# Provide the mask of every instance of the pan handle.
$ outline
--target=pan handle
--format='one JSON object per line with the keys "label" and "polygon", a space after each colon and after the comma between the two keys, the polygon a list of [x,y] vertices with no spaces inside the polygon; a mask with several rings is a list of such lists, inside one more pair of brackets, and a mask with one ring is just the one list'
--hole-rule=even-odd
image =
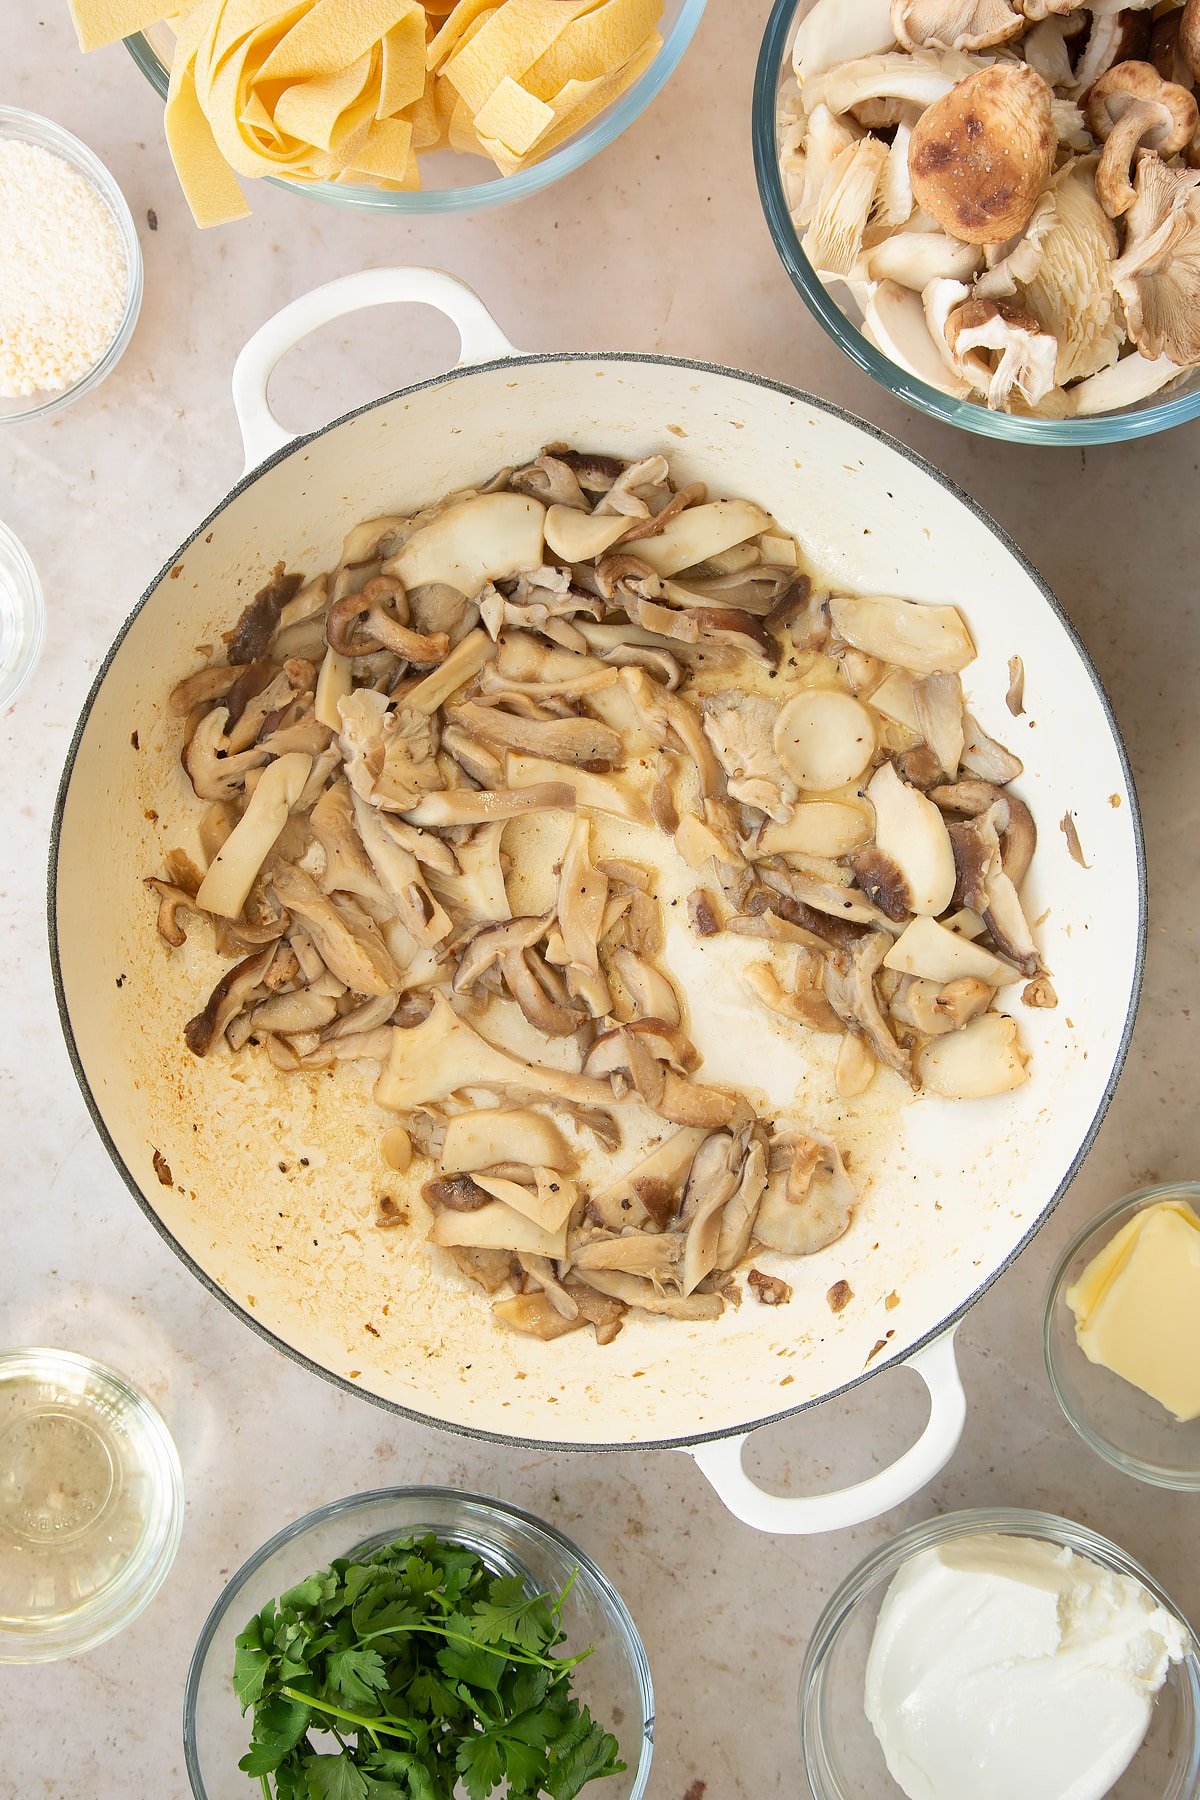
{"label": "pan handle", "polygon": [[405,302],[432,305],[453,323],[460,337],[459,367],[519,355],[475,292],[463,282],[441,270],[421,267],[368,269],[336,279],[292,301],[259,328],[240,352],[233,370],[233,400],[245,449],[247,473],[294,437],[274,417],[267,394],[270,377],[282,356],[310,332],[347,314],[378,305]]}
{"label": "pan handle", "polygon": [[854,1485],[828,1493],[798,1497],[780,1497],[763,1492],[746,1474],[742,1460],[747,1437],[722,1439],[690,1448],[689,1453],[729,1511],[750,1527],[777,1534],[815,1534],[854,1526],[890,1511],[928,1484],[948,1462],[959,1442],[965,1421],[966,1403],[954,1352],[953,1328],[907,1359],[907,1365],[920,1376],[930,1395],[931,1415],[919,1439],[893,1465]]}

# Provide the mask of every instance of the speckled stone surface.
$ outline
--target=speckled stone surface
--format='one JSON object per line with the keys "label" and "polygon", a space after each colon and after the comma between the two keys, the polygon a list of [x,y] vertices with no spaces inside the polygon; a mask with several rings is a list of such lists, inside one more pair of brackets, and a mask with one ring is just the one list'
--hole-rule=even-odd
{"label": "speckled stone surface", "polygon": [[[1185,1610],[1200,1614],[1195,1501],[1143,1488],[1100,1465],[1061,1421],[1045,1382],[1037,1330],[1047,1267],[1077,1225],[1127,1188],[1200,1170],[1194,1067],[1200,785],[1195,724],[1200,638],[1195,588],[1198,427],[1123,448],[1039,451],[1005,447],[931,424],[887,397],[836,352],[794,297],[769,241],[754,191],[748,124],[753,64],[767,9],[764,0],[715,0],[682,67],[660,100],[624,138],[573,178],[518,206],[469,219],[415,223],[338,212],[274,190],[255,194],[253,220],[203,236],[192,227],[163,148],[160,105],[121,48],[79,59],[61,0],[8,6],[0,99],[53,116],[80,134],[110,165],[132,204],[146,259],[146,299],[139,331],[120,369],[94,397],[45,426],[0,436],[0,511],[37,562],[49,607],[46,652],[31,687],[0,727],[0,940],[7,1026],[0,1041],[0,1151],[4,1198],[0,1344],[52,1342],[110,1359],[149,1389],[177,1435],[189,1484],[186,1534],[175,1570],[153,1607],[122,1637],[70,1665],[5,1671],[0,1686],[1,1800],[166,1800],[184,1793],[179,1710],[187,1661],[203,1618],[227,1575],[271,1532],[307,1508],[354,1489],[427,1479],[501,1494],[549,1518],[585,1543],[626,1593],[645,1637],[660,1699],[654,1800],[755,1800],[804,1794],[793,1703],[803,1646],[825,1597],[860,1557],[903,1524],[965,1504],[1045,1505],[1108,1533],[1151,1567]],[[396,1420],[321,1383],[263,1344],[198,1286],[144,1221],[108,1162],[76,1092],[56,1021],[45,946],[43,868],[55,789],[72,724],[106,645],[149,578],[241,471],[228,372],[247,335],[284,301],[339,272],[399,261],[441,264],[474,284],[521,347],[665,350],[753,369],[829,396],[902,438],[960,481],[1011,532],[1055,588],[1091,648],[1127,737],[1145,811],[1151,886],[1150,956],[1140,1019],[1124,1081],[1084,1172],[1029,1250],[969,1315],[958,1337],[971,1412],[961,1450],[936,1484],[887,1520],[817,1541],[761,1538],[726,1515],[693,1466],[679,1454],[553,1457],[450,1437]],[[394,330],[375,315],[326,329],[283,365],[275,389],[286,422],[311,426],[361,400],[444,367],[454,348],[445,322],[417,311]],[[768,1485],[795,1493],[860,1477],[896,1455],[921,1424],[919,1383],[899,1372],[762,1436],[750,1463]]]}

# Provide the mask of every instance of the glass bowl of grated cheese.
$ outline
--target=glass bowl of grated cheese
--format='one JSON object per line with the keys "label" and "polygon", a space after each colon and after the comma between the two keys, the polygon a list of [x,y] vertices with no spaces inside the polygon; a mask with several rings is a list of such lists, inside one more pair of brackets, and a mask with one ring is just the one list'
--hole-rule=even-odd
{"label": "glass bowl of grated cheese", "polygon": [[130,209],[110,172],[81,141],[52,121],[21,109],[0,106],[0,425],[47,418],[79,400],[108,376],[127,348],[137,322],[143,290],[142,256]]}

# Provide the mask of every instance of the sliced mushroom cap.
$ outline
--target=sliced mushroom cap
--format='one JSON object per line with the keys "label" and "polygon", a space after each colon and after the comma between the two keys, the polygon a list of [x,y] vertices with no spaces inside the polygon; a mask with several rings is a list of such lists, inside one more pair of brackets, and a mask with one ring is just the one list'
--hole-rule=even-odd
{"label": "sliced mushroom cap", "polygon": [[792,1256],[812,1255],[837,1241],[847,1231],[859,1198],[833,1141],[815,1134],[800,1138],[794,1146],[791,1167],[784,1179],[774,1175],[766,1187],[754,1226],[753,1238],[764,1247]]}
{"label": "sliced mushroom cap", "polygon": [[497,646],[485,630],[475,628],[459,641],[437,668],[403,692],[403,705],[411,712],[431,715],[461,687],[471,680],[496,653]]}
{"label": "sliced mushroom cap", "polygon": [[919,676],[941,671],[959,672],[975,658],[975,647],[958,610],[954,606],[926,605],[894,597],[851,595],[836,595],[830,599],[830,615],[834,630],[849,643],[884,662],[895,663]]}
{"label": "sliced mushroom cap", "polygon": [[474,599],[488,581],[497,581],[540,566],[543,557],[545,506],[529,496],[503,492],[476,496],[445,508],[410,536],[397,553],[384,564],[384,575],[397,575],[407,588],[441,582]]}
{"label": "sliced mushroom cap", "polygon": [[611,960],[617,976],[634,1009],[634,1016],[640,1018],[659,1018],[669,1025],[680,1027],[681,1011],[678,996],[669,979],[650,963],[624,947],[617,947],[612,953]]}
{"label": "sliced mushroom cap", "polygon": [[955,864],[950,838],[940,811],[925,795],[901,781],[892,763],[884,763],[867,784],[866,793],[875,810],[874,845],[852,853],[851,864],[865,892],[891,919],[902,920],[913,914],[936,916],[949,905],[955,889]]}
{"label": "sliced mushroom cap", "polygon": [[880,1006],[874,983],[892,941],[885,932],[873,932],[861,939],[852,950],[840,952],[829,958],[825,973],[825,991],[831,1005],[848,1027],[865,1038],[878,1062],[907,1078],[911,1072],[909,1055],[896,1041]]}
{"label": "sliced mushroom cap", "polygon": [[909,168],[915,200],[955,238],[977,244],[999,244],[1021,232],[1053,170],[1057,141],[1051,110],[1052,92],[1040,76],[1023,63],[998,63],[967,76],[922,114],[913,131],[909,155]]}
{"label": "sliced mushroom cap", "polygon": [[965,736],[962,685],[957,673],[939,672],[921,679],[913,686],[914,706],[918,725],[925,742],[937,760],[940,770],[952,778],[957,773],[964,748]]}
{"label": "sliced mushroom cap", "polygon": [[619,1231],[627,1226],[639,1231],[652,1222],[660,1230],[667,1226],[676,1214],[686,1178],[698,1149],[708,1135],[707,1128],[691,1127],[676,1131],[615,1181],[591,1195],[586,1208],[587,1217],[606,1230]]}
{"label": "sliced mushroom cap", "polygon": [[858,780],[876,750],[876,730],[872,712],[855,697],[833,688],[808,688],[795,695],[780,708],[775,721],[773,739],[776,754],[790,778],[804,791],[828,793]]}
{"label": "sliced mushroom cap", "polygon": [[845,1029],[844,1022],[825,998],[820,985],[820,962],[815,959],[799,963],[795,990],[789,993],[783,987],[774,968],[768,963],[749,964],[743,971],[743,979],[747,987],[768,1010],[784,1018],[820,1032],[840,1035]]}
{"label": "sliced mushroom cap", "polygon": [[984,260],[980,246],[960,243],[944,232],[899,231],[865,251],[861,264],[869,279],[876,282],[889,280],[920,294],[933,280],[942,279],[969,282],[979,271]]}
{"label": "sliced mushroom cap", "polygon": [[914,1070],[922,1089],[948,1099],[978,1099],[1010,1091],[1027,1080],[1029,1058],[1021,1044],[1017,1022],[1004,1014],[988,1012],[959,1030],[922,1044],[914,1058]]}
{"label": "sliced mushroom cap", "polygon": [[960,52],[896,51],[854,59],[806,85],[805,100],[815,106],[824,103],[834,115],[843,115],[870,100],[885,98],[899,99],[927,109],[944,98],[962,79],[979,68],[979,60]]}
{"label": "sliced mushroom cap", "polygon": [[465,702],[447,709],[446,718],[475,737],[507,749],[522,751],[564,762],[620,764],[624,759],[624,745],[618,733],[599,721],[588,717],[529,718],[476,702]]}
{"label": "sliced mushroom cap", "polygon": [[943,986],[964,979],[976,979],[996,988],[1016,980],[1020,971],[987,950],[930,917],[914,918],[883,958],[884,967]]}
{"label": "sliced mushroom cap", "polygon": [[232,1020],[260,993],[277,954],[277,945],[271,944],[264,949],[236,964],[225,972],[212,991],[202,1011],[184,1026],[184,1040],[194,1056],[203,1057],[220,1038]]}
{"label": "sliced mushroom cap", "polygon": [[946,357],[931,333],[921,295],[896,280],[882,279],[875,282],[863,305],[863,331],[868,340],[900,367],[930,385],[959,397],[966,397],[971,391],[970,384],[950,368]]}
{"label": "sliced mushroom cap", "polygon": [[1164,354],[1153,358],[1139,353],[1125,356],[1108,368],[1075,384],[1068,392],[1069,416],[1086,417],[1121,410],[1139,403],[1177,379],[1183,372],[1182,366]]}
{"label": "sliced mushroom cap", "polygon": [[871,1084],[877,1071],[878,1065],[874,1055],[866,1041],[855,1032],[846,1032],[840,1042],[835,1067],[835,1086],[840,1099],[853,1099],[865,1092]]}
{"label": "sliced mushroom cap", "polygon": [[747,1145],[746,1134],[735,1135],[723,1131],[713,1133],[698,1150],[689,1173],[681,1210],[681,1222],[686,1235],[680,1282],[683,1294],[691,1294],[715,1266],[724,1210],[737,1189]]}
{"label": "sliced mushroom cap", "polygon": [[233,919],[240,915],[252,886],[280,835],[304,787],[311,765],[311,757],[297,753],[280,757],[264,770],[241,818],[221,847],[202,882],[195,901],[199,909]]}
{"label": "sliced mushroom cap", "polygon": [[659,1291],[651,1281],[617,1270],[579,1269],[579,1279],[600,1292],[620,1300],[632,1308],[680,1320],[699,1321],[719,1318],[724,1309],[724,1302],[718,1293],[696,1292],[687,1296]]}
{"label": "sliced mushroom cap", "polygon": [[574,1182],[564,1175],[551,1169],[538,1167],[531,1171],[535,1186],[490,1172],[477,1171],[474,1177],[477,1184],[484,1192],[550,1232],[556,1232],[565,1225],[578,1200],[578,1191]]}
{"label": "sliced mushroom cap", "polygon": [[542,1255],[557,1261],[565,1258],[567,1229],[565,1223],[555,1231],[548,1230],[506,1204],[492,1200],[482,1207],[466,1212],[448,1209],[435,1214],[429,1233],[429,1241],[437,1245],[509,1251]]}
{"label": "sliced mushroom cap", "polygon": [[346,896],[326,896],[311,877],[295,865],[282,864],[273,871],[270,884],[277,898],[293,917],[303,922],[327,967],[355,993],[366,996],[400,992],[404,981],[375,922]]}
{"label": "sliced mushroom cap", "polygon": [[528,1109],[479,1109],[454,1115],[447,1123],[440,1160],[441,1171],[446,1174],[468,1173],[506,1163],[520,1163],[532,1168],[540,1165],[570,1173],[575,1169],[575,1158],[557,1127],[541,1114]]}
{"label": "sliced mushroom cap", "polygon": [[454,1012],[442,994],[436,992],[431,1010],[423,1024],[393,1031],[391,1054],[375,1085],[375,1097],[382,1107],[403,1113],[444,1100],[460,1089],[479,1087],[507,1093],[559,1097],[586,1105],[611,1106],[615,1100],[609,1083],[529,1063],[486,1040]]}
{"label": "sliced mushroom cap", "polygon": [[1128,175],[1138,148],[1154,151],[1165,159],[1186,148],[1200,125],[1200,112],[1194,95],[1186,88],[1163,79],[1151,63],[1126,60],[1106,72],[1092,85],[1085,104],[1088,126],[1105,147],[1095,174],[1095,192],[1109,217],[1122,216],[1134,205],[1135,191]]}
{"label": "sliced mushroom cap", "polygon": [[[547,1342],[581,1328],[587,1323],[576,1306],[573,1316],[567,1316],[554,1303],[553,1295],[540,1290],[513,1295],[493,1302],[492,1312],[504,1325],[523,1334]],[[533,1260],[524,1254],[520,1260],[524,1263]]]}
{"label": "sliced mushroom cap", "polygon": [[770,515],[754,502],[728,499],[689,507],[678,514],[655,536],[631,539],[632,554],[660,576],[670,576],[708,561],[715,555],[768,529],[771,523]]}
{"label": "sliced mushroom cap", "polygon": [[669,1282],[678,1286],[679,1266],[684,1252],[684,1240],[678,1232],[649,1232],[627,1229],[618,1235],[599,1235],[568,1244],[572,1266],[581,1271],[608,1270],[628,1273],[649,1280],[660,1288]]}

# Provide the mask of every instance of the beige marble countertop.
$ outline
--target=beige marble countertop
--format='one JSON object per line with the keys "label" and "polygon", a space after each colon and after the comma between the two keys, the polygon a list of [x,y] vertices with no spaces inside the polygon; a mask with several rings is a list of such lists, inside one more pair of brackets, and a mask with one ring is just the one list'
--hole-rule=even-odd
{"label": "beige marble countertop", "polygon": [[[1194,1103],[1200,766],[1195,720],[1200,660],[1195,493],[1200,424],[1123,448],[1036,451],[999,445],[933,424],[888,398],[835,351],[795,297],[773,251],[754,191],[748,124],[752,76],[767,0],[715,0],[676,78],[634,129],[579,173],[524,204],[471,218],[416,222],[335,211],[275,190],[255,194],[253,220],[205,235],[193,229],[163,146],[160,105],[120,47],[80,60],[61,0],[9,3],[0,97],[68,124],[108,162],[129,198],[143,243],[147,299],[132,348],[105,387],[49,424],[0,436],[0,513],[24,541],[45,583],[49,631],[40,670],[0,730],[0,925],[8,1024],[0,1043],[0,1160],[5,1201],[0,1343],[57,1343],[111,1359],[149,1389],[177,1435],[188,1482],[187,1528],[175,1570],[155,1603],[126,1634],[71,1664],[5,1671],[0,1687],[0,1800],[169,1800],[184,1793],[179,1710],[186,1664],[203,1618],[229,1572],[274,1530],[309,1507],[360,1487],[428,1480],[493,1491],[552,1519],[589,1548],[627,1594],[646,1640],[660,1702],[654,1800],[754,1800],[802,1794],[794,1699],[802,1649],[825,1597],[861,1556],[901,1525],[963,1504],[1012,1503],[1059,1510],[1121,1541],[1197,1617],[1196,1501],[1143,1488],[1094,1460],[1060,1418],[1044,1380],[1037,1330],[1047,1267],[1078,1223],[1132,1186],[1200,1171],[1200,1115]],[[474,284],[521,347],[654,349],[741,366],[828,396],[900,437],[951,474],[1014,535],[1060,596],[1096,658],[1126,735],[1145,809],[1151,889],[1149,964],[1139,1023],[1124,1080],[1085,1170],[1032,1246],[969,1315],[958,1336],[970,1411],[962,1448],[937,1482],[889,1519],[816,1541],[762,1538],[729,1518],[693,1466],[679,1455],[550,1456],[442,1435],[389,1416],[316,1380],[256,1338],[195,1283],[134,1207],[87,1120],[59,1035],[46,957],[43,882],[50,812],[69,733],[103,651],[148,579],[241,470],[228,378],[238,347],[279,304],[338,273],[396,261],[442,265]],[[453,340],[441,318],[409,311],[384,336],[375,317],[329,327],[282,367],[276,390],[286,422],[302,427],[446,365]],[[839,1402],[762,1435],[751,1463],[780,1492],[841,1484],[891,1459],[920,1427],[919,1384],[896,1371]]]}

